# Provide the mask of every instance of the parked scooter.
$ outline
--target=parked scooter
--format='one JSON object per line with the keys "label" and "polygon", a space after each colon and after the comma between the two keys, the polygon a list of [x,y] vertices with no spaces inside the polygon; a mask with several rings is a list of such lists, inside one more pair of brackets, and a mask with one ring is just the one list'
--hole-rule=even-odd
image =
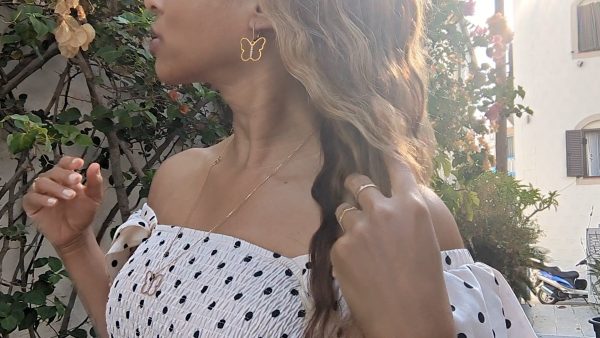
{"label": "parked scooter", "polygon": [[[538,266],[532,277],[539,301],[543,304],[554,304],[560,301],[572,299],[582,298],[587,300],[588,294],[587,288],[588,284],[586,279],[579,279],[579,273],[576,271],[563,271],[559,268],[555,266],[548,266],[538,261]],[[587,265],[587,259],[584,259],[575,266]]]}

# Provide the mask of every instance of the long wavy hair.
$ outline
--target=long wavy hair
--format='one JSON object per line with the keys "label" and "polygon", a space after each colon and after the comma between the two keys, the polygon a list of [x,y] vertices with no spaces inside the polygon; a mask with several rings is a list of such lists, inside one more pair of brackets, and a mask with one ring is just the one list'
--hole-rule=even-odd
{"label": "long wavy hair", "polygon": [[341,234],[335,215],[336,207],[343,202],[344,182],[347,175],[356,172],[369,176],[385,195],[390,196],[390,180],[384,161],[384,155],[401,156],[411,168],[419,183],[428,184],[431,171],[431,162],[434,139],[426,112],[427,83],[423,42],[425,0],[260,0],[261,9],[272,21],[278,46],[283,62],[290,74],[303,84],[315,109],[320,112],[322,120],[320,132],[324,164],[312,187],[312,195],[322,208],[322,223],[312,238],[310,245],[311,270],[309,284],[309,292],[314,304],[307,314],[306,338],[340,336],[352,323],[350,316],[344,316],[338,295],[332,281],[331,247]]}

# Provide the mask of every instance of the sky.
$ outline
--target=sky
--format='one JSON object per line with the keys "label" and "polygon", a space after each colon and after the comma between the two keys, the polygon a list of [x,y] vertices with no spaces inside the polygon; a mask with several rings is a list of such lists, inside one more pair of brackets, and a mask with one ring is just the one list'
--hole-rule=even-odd
{"label": "sky", "polygon": [[[471,19],[473,23],[483,26],[489,17],[494,14],[495,8],[495,0],[476,0],[476,15],[473,17]],[[511,27],[512,27],[513,9],[513,0],[505,0],[505,13]]]}
{"label": "sky", "polygon": [[[495,0],[476,0],[475,16],[469,17],[469,20],[475,24],[484,27],[486,26],[486,21],[489,17],[493,15],[495,11]],[[513,0],[505,0],[505,15],[511,28],[513,27]],[[479,47],[476,51],[477,58],[479,63],[492,63],[491,59],[487,57],[485,49]]]}

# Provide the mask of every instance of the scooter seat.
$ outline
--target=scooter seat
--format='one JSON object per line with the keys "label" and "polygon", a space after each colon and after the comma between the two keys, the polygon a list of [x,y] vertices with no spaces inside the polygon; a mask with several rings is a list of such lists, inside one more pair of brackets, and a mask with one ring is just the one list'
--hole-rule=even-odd
{"label": "scooter seat", "polygon": [[547,272],[559,277],[567,279],[575,279],[579,277],[579,273],[576,271],[561,271],[560,268],[556,267],[547,267],[542,270],[548,271]]}

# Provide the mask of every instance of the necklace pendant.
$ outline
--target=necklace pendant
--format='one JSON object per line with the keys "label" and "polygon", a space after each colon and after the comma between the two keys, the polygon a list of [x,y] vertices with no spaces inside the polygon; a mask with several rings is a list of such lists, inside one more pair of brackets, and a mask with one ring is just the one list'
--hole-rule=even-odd
{"label": "necklace pendant", "polygon": [[149,270],[145,274],[144,282],[140,292],[143,294],[150,296],[154,295],[159,288],[163,281],[164,275],[160,273],[155,273]]}

